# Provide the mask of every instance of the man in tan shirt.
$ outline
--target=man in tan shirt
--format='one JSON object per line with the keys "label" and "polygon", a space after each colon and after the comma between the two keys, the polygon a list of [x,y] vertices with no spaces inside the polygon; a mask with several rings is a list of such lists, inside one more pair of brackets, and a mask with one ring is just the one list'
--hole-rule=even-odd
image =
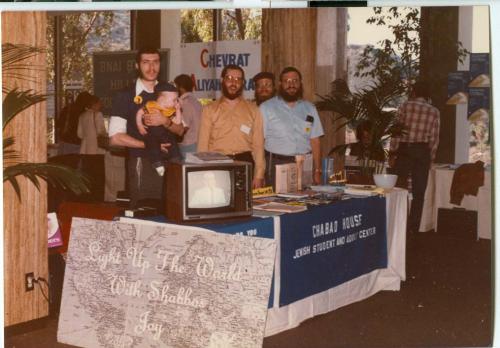
{"label": "man in tan shirt", "polygon": [[236,65],[227,65],[221,73],[222,97],[203,108],[197,148],[198,152],[209,151],[219,152],[238,160],[252,162],[254,166],[253,188],[263,187],[265,169],[263,123],[260,111],[255,104],[244,99],[242,95],[244,84],[244,72],[242,68]]}

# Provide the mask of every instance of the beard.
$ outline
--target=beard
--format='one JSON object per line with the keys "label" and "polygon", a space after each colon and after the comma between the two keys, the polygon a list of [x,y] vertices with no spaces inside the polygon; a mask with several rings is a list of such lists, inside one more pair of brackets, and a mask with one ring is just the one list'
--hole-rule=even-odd
{"label": "beard", "polygon": [[233,100],[241,96],[242,94],[243,88],[244,86],[242,85],[235,93],[231,93],[227,88],[225,84],[222,84],[222,93],[224,97],[230,100]]}
{"label": "beard", "polygon": [[292,94],[291,94],[284,89],[280,87],[279,94],[286,102],[294,102],[302,98],[303,94],[303,90],[302,85]]}
{"label": "beard", "polygon": [[264,102],[270,99],[274,96],[274,93],[271,94],[263,96],[259,96],[256,94],[254,95],[255,99],[257,105],[259,105]]}

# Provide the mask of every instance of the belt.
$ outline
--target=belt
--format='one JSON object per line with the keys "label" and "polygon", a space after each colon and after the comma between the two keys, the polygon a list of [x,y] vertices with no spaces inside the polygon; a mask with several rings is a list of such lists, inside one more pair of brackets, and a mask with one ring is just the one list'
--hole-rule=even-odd
{"label": "belt", "polygon": [[252,152],[251,151],[247,151],[245,152],[229,154],[226,154],[226,156],[234,160],[244,161],[248,161],[253,162]]}
{"label": "belt", "polygon": [[282,155],[273,153],[266,151],[265,152],[266,156],[273,156],[271,157],[280,160],[291,161],[295,162],[295,156]]}

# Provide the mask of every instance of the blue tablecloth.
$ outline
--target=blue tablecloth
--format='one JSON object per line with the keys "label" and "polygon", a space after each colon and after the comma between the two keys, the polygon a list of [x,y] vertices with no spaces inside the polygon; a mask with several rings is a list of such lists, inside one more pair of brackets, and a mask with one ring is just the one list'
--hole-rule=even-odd
{"label": "blue tablecloth", "polygon": [[[329,205],[313,207],[303,212],[278,216],[280,231],[274,231],[274,218],[252,218],[247,220],[195,225],[217,232],[267,238],[275,238],[279,232],[280,240],[280,282],[279,303],[280,307],[331,288],[374,270],[387,267],[386,206],[386,198],[379,196],[338,201]],[[269,308],[274,305],[274,276],[270,295]],[[160,222],[169,222],[162,216],[148,219]]]}
{"label": "blue tablecloth", "polygon": [[343,200],[331,205],[316,207],[302,213],[288,214],[280,216],[281,244],[281,269],[279,307],[283,306],[333,287],[379,268],[387,268],[386,209],[386,202],[384,197],[375,196],[366,198]]}

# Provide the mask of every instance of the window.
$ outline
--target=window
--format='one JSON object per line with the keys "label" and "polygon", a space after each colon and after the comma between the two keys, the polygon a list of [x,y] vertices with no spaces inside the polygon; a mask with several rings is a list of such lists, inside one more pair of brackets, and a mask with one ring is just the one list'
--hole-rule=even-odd
{"label": "window", "polygon": [[[63,106],[73,101],[80,92],[85,91],[93,92],[92,52],[130,50],[130,11],[104,11],[102,12],[77,12],[73,14],[58,15],[60,22],[61,44],[59,48],[61,52],[61,71]],[[56,110],[55,87],[56,72],[54,67],[55,59],[55,44],[56,16],[49,15],[47,33],[48,40],[47,47],[48,84],[47,91],[50,96],[47,104],[48,112],[48,143],[52,145],[55,141],[55,130]]]}

